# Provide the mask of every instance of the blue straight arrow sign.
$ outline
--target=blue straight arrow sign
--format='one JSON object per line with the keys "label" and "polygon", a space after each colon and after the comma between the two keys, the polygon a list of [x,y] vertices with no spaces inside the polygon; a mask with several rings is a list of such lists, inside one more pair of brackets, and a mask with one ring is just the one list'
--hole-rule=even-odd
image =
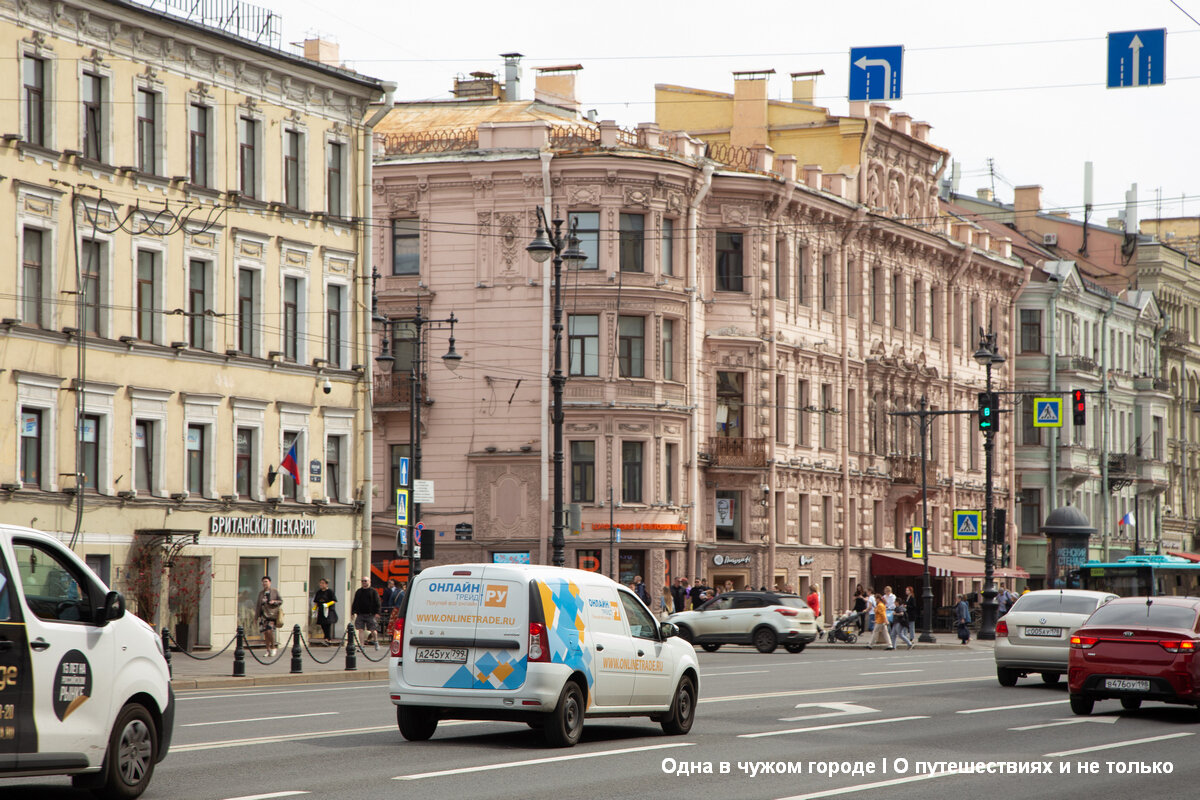
{"label": "blue straight arrow sign", "polygon": [[1161,85],[1165,83],[1165,29],[1150,29],[1137,31],[1113,32],[1108,33],[1107,88],[1117,88]]}

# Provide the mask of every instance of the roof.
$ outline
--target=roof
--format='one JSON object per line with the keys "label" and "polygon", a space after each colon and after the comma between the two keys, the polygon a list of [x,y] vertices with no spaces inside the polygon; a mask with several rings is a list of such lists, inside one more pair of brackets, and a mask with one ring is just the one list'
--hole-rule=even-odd
{"label": "roof", "polygon": [[533,100],[511,101],[472,98],[461,100],[431,101],[408,103],[397,103],[375,127],[375,132],[381,134],[474,127],[484,123],[505,123],[543,120],[554,124],[593,128],[595,125],[579,118],[577,114]]}

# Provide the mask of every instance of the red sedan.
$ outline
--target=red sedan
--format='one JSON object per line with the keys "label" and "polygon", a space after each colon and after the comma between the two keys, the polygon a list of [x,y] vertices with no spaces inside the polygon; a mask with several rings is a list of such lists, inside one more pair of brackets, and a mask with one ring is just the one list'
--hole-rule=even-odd
{"label": "red sedan", "polygon": [[1161,596],[1148,598],[1118,598],[1098,608],[1071,637],[1068,674],[1071,709],[1077,716],[1090,714],[1097,699],[1119,699],[1124,709],[1137,709],[1145,699],[1177,704],[1200,705],[1200,660],[1196,654],[1200,641],[1200,598]]}

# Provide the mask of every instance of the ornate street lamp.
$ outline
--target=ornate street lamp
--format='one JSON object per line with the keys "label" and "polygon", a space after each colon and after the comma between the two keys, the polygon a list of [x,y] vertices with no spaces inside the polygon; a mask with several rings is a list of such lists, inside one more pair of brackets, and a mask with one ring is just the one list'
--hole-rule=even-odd
{"label": "ornate street lamp", "polygon": [[[996,635],[997,610],[996,597],[998,593],[994,580],[994,551],[995,533],[993,529],[994,506],[993,487],[994,464],[993,460],[995,424],[984,431],[985,471],[985,517],[986,529],[985,552],[985,582],[981,626],[977,638],[981,640],[994,640]],[[990,397],[992,390],[992,366],[1005,363],[1005,358],[997,352],[996,332],[984,333],[981,328],[980,346],[974,355],[975,360],[986,368],[986,391]]]}

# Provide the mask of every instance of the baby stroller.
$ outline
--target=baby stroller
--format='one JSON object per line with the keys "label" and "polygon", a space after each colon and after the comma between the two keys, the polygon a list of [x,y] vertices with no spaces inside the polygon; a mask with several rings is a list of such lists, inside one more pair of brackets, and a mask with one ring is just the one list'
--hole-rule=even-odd
{"label": "baby stroller", "polygon": [[853,630],[857,628],[858,620],[858,613],[852,610],[848,610],[834,622],[833,626],[827,633],[827,639],[828,643],[843,642],[852,644],[857,641],[857,635]]}

